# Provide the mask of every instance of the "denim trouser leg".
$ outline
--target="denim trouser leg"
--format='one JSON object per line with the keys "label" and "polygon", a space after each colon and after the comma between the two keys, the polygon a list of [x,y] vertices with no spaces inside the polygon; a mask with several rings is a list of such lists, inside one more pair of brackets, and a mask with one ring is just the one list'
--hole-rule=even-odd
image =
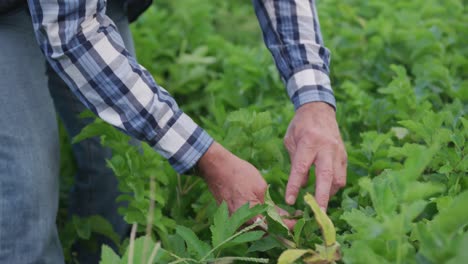
{"label": "denim trouser leg", "polygon": [[[99,138],[94,138],[83,141],[72,146],[74,155],[77,163],[77,173],[75,177],[75,183],[70,195],[70,214],[82,217],[93,215],[99,215],[107,219],[113,226],[115,231],[122,237],[126,235],[128,231],[128,225],[118,213],[117,209],[119,205],[115,200],[119,194],[117,186],[117,181],[112,171],[106,167],[105,159],[110,157],[110,151],[100,146]],[[83,128],[93,120],[78,118],[78,115],[86,109],[83,104],[79,101],[58,75],[48,66],[47,72],[49,88],[57,111],[64,124],[67,131],[70,137],[75,137]],[[127,47],[131,53],[134,53],[133,43],[129,29],[128,20],[121,1],[108,1],[107,14],[112,18],[120,32]],[[91,253],[87,248],[80,244],[76,244],[73,250],[76,252],[80,263],[98,263],[99,259],[99,253]],[[109,243],[110,241],[100,238],[98,242],[103,243]]]}
{"label": "denim trouser leg", "polygon": [[[0,206],[0,263],[37,263],[56,264],[64,262],[55,224],[58,202],[59,146],[54,104],[71,136],[75,136],[90,120],[77,119],[76,115],[85,109],[71,93],[69,89],[53,71],[47,70],[49,91],[47,85],[45,61],[34,39],[30,18],[24,9],[5,16],[0,16]],[[73,147],[78,164],[76,183],[71,195],[71,213],[83,216],[98,214],[103,216],[112,223],[116,232],[124,236],[128,227],[118,214],[115,198],[118,194],[116,181],[110,170],[105,167],[104,159],[109,157],[110,152],[101,148],[97,140],[88,140]],[[126,18],[120,0],[109,1],[108,15],[113,18],[129,50],[133,53],[133,45]],[[98,263],[98,255],[92,255],[78,247],[80,263]]]}
{"label": "denim trouser leg", "polygon": [[58,202],[59,146],[55,110],[47,88],[44,59],[36,43],[29,16],[24,9],[0,17],[0,263],[18,264],[35,263],[56,264],[64,262],[55,224]]}

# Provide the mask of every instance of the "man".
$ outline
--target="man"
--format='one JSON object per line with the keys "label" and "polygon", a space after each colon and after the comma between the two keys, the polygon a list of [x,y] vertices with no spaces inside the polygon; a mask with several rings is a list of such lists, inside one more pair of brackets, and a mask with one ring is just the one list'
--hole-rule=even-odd
{"label": "man", "polygon": [[[166,158],[177,172],[184,173],[197,165],[217,200],[226,200],[231,211],[246,203],[262,203],[267,185],[257,169],[234,155],[217,143],[200,127],[181,111],[175,101],[134,58],[125,21],[115,21],[106,14],[117,1],[93,0],[27,0],[37,41],[48,62],[80,101],[104,120],[137,139],[147,142]],[[57,177],[58,143],[52,101],[45,88],[44,64],[31,38],[32,32],[24,13],[10,13],[0,17],[0,36],[2,44],[0,59],[0,96],[2,111],[0,118],[0,236],[0,263],[63,263],[54,223],[57,206]],[[296,111],[285,137],[285,145],[290,154],[292,165],[285,198],[288,204],[294,204],[300,188],[307,183],[310,168],[314,163],[317,181],[315,195],[320,206],[325,210],[330,196],[344,186],[346,178],[346,155],[335,118],[335,102],[328,77],[329,51],[323,46],[314,1],[304,0],[289,1],[253,0],[254,5],[267,45],[274,57]],[[66,112],[67,104],[62,102],[62,107],[58,106],[63,96],[57,94],[65,91],[50,89],[58,111]]]}

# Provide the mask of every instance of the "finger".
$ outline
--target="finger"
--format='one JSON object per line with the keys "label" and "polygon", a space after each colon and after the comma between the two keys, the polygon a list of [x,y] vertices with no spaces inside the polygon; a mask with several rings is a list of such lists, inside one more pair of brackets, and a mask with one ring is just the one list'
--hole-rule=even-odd
{"label": "finger", "polygon": [[339,188],[342,188],[346,186],[347,172],[347,161],[346,154],[344,154],[344,158],[343,156],[337,163],[336,174],[336,186],[337,184]]}
{"label": "finger", "polygon": [[290,174],[286,190],[286,202],[290,205],[294,204],[297,198],[299,190],[307,180],[309,173],[310,168],[315,158],[315,153],[309,148],[299,145],[293,157]]}
{"label": "finger", "polygon": [[315,164],[316,184],[315,197],[320,207],[325,211],[327,207],[330,195],[334,175],[333,156],[333,152],[327,152],[318,156]]}
{"label": "finger", "polygon": [[[297,220],[292,219],[282,218],[283,223],[287,226],[289,230],[292,230],[294,227],[297,221]],[[280,216],[289,216],[289,213],[283,209],[278,207],[277,208],[278,212]]]}
{"label": "finger", "polygon": [[346,176],[347,162],[345,154],[344,157],[337,158],[335,162],[335,173],[334,178],[331,189],[330,198],[336,194],[341,188],[345,187],[346,183]]}

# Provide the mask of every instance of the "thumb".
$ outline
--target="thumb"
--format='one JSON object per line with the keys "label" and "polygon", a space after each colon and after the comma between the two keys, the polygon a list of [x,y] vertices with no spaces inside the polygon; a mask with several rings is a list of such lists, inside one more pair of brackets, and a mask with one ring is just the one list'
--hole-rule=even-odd
{"label": "thumb", "polygon": [[296,151],[293,155],[290,175],[289,178],[286,190],[286,201],[289,205],[293,205],[295,202],[300,189],[306,183],[309,176],[309,171],[312,164],[315,158],[315,153],[311,153],[310,149],[299,145]]}

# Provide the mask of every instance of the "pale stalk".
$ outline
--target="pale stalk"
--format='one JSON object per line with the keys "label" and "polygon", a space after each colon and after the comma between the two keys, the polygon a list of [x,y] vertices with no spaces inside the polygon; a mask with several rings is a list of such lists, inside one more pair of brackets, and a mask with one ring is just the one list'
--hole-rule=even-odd
{"label": "pale stalk", "polygon": [[133,223],[131,231],[129,247],[129,249],[128,264],[133,264],[134,254],[135,240],[137,229],[137,223]]}

